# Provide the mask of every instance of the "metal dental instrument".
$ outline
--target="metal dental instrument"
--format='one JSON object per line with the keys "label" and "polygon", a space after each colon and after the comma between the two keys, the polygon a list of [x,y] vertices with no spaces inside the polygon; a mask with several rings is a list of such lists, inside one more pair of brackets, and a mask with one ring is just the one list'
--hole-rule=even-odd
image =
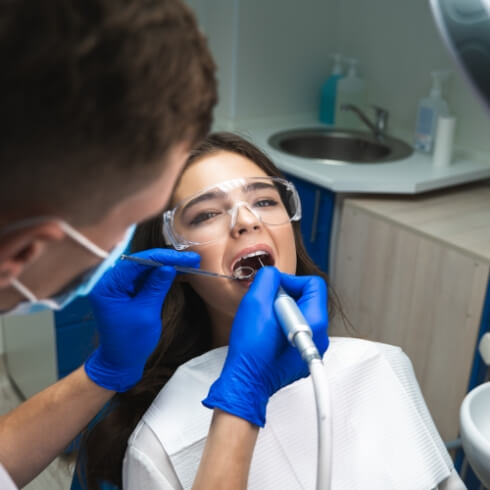
{"label": "metal dental instrument", "polygon": [[[274,310],[285,334],[291,344],[297,348],[303,360],[307,363],[310,372],[314,390],[316,406],[318,434],[317,442],[318,446],[316,488],[318,490],[330,490],[331,485],[333,446],[332,437],[333,433],[331,404],[328,381],[322,359],[312,339],[312,330],[293,298],[286,293],[280,286],[274,304]],[[264,265],[259,257],[260,264]]]}
{"label": "metal dental instrument", "polygon": [[[235,276],[221,274],[196,268],[173,265],[172,267],[176,269],[177,271],[190,274],[199,275],[237,280],[242,280],[250,278],[255,274],[255,270],[253,268],[245,266],[240,267],[239,273]],[[127,260],[151,267],[160,267],[166,265],[162,263],[148,259],[140,258],[123,254],[120,258],[123,260]],[[247,274],[243,269],[248,269],[250,270]]]}

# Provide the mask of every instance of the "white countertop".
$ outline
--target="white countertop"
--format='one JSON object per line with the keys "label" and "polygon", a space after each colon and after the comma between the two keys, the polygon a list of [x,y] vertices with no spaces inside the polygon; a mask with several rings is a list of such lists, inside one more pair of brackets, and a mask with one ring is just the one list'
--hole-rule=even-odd
{"label": "white countertop", "polygon": [[[336,192],[349,193],[379,193],[414,194],[484,179],[490,177],[490,155],[456,149],[454,153],[453,162],[450,167],[441,169],[432,167],[431,156],[415,152],[409,158],[393,162],[375,164],[326,164],[319,160],[301,158],[289,155],[272,148],[268,143],[269,137],[278,132],[286,130],[322,126],[319,122],[305,120],[300,123],[280,123],[260,125],[257,121],[253,125],[241,124],[237,132],[251,141],[264,151],[281,170]],[[410,142],[405,136],[404,141]]]}

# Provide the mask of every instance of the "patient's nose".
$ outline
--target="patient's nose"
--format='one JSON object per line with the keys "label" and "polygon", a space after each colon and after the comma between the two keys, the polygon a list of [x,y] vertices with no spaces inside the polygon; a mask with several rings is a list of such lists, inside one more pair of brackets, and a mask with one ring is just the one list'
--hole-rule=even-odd
{"label": "patient's nose", "polygon": [[235,216],[232,216],[232,220],[234,219],[234,225],[232,221],[232,225],[231,232],[233,236],[238,236],[244,233],[260,229],[261,227],[261,222],[259,217],[246,205],[239,205],[235,211]]}

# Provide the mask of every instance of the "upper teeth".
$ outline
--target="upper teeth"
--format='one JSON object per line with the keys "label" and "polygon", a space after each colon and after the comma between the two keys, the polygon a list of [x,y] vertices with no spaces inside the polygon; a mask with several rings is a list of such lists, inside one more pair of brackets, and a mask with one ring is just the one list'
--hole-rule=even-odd
{"label": "upper teeth", "polygon": [[238,260],[240,260],[256,256],[263,255],[269,255],[268,252],[260,250],[253,252],[249,254],[243,256]]}

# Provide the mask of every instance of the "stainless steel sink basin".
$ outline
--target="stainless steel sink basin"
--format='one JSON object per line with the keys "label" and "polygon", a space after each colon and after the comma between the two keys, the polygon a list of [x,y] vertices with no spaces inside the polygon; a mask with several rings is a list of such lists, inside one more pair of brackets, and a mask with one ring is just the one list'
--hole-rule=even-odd
{"label": "stainless steel sink basin", "polygon": [[361,131],[323,128],[307,128],[280,132],[273,135],[269,138],[269,143],[273,148],[290,155],[310,159],[317,159],[329,164],[370,163],[385,163],[407,158],[412,154],[413,150],[409,145],[402,141],[388,136],[377,138],[372,133]]}

